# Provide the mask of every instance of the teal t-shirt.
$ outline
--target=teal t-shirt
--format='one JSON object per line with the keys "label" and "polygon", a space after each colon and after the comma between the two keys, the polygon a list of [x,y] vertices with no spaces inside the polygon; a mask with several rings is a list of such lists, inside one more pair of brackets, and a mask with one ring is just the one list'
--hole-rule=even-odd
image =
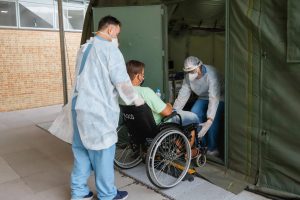
{"label": "teal t-shirt", "polygon": [[162,117],[160,114],[166,107],[166,105],[155,93],[152,89],[148,87],[134,86],[135,91],[136,90],[140,97],[142,97],[149,107],[151,108],[154,119],[156,123],[157,124],[161,122]]}

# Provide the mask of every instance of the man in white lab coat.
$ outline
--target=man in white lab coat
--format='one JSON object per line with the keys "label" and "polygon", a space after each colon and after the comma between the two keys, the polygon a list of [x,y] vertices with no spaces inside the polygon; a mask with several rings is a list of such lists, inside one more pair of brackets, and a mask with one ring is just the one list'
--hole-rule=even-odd
{"label": "man in white lab coat", "polygon": [[88,199],[93,199],[93,194],[88,187],[87,182],[92,170],[94,170],[95,176],[95,181],[98,199],[104,200],[121,199],[127,198],[128,194],[126,191],[118,191],[115,186],[114,181],[114,168],[115,144],[118,140],[116,129],[118,125],[119,113],[118,97],[120,96],[126,104],[131,104],[140,105],[145,102],[139,97],[133,88],[129,77],[126,71],[126,67],[124,59],[118,47],[118,37],[121,27],[121,23],[115,18],[111,16],[106,16],[100,20],[97,34],[81,47],[77,56],[76,73],[77,75],[75,88],[72,100],[72,115],[74,132],[72,146],[74,158],[74,164],[71,176],[71,198],[75,200]]}

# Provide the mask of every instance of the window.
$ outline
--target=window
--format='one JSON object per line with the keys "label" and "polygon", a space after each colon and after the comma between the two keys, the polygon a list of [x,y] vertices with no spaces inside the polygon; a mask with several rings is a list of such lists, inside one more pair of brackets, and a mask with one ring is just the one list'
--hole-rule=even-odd
{"label": "window", "polygon": [[[58,9],[57,0],[0,0],[0,27],[10,27],[42,29],[52,29],[56,30],[59,29],[58,16]],[[88,0],[62,0],[63,9],[63,13],[64,29],[71,31],[81,31],[83,27],[85,12],[90,1]]]}
{"label": "window", "polygon": [[[84,7],[84,1],[82,0],[64,0],[63,7],[63,11],[64,29],[67,30],[82,30],[83,26],[85,10]],[[57,8],[55,8],[56,12],[56,20],[57,28],[59,25],[58,12]]]}
{"label": "window", "polygon": [[73,7],[75,8],[68,8],[67,12],[68,14],[67,20],[68,28],[66,29],[73,30],[82,30],[83,26],[84,13],[84,9]]}
{"label": "window", "polygon": [[19,4],[20,16],[20,27],[24,27],[43,28],[54,28],[53,18],[54,16],[54,10],[53,5],[49,4],[50,5],[45,4],[41,4],[24,2],[20,2]]}
{"label": "window", "polygon": [[0,2],[0,26],[17,26],[16,13],[16,4],[15,2],[1,1]]}

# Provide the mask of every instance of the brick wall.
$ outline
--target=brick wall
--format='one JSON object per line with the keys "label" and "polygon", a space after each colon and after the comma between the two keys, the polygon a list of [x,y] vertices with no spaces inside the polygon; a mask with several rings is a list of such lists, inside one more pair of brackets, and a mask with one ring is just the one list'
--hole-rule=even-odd
{"label": "brick wall", "polygon": [[[1,85],[0,90],[0,112],[9,111],[39,107],[63,103],[63,93],[60,51],[59,32],[55,31],[20,30],[0,29],[0,81]],[[68,86],[69,92],[74,79],[74,69],[76,54],[80,44],[81,33],[73,32],[66,32],[67,66],[67,70]]]}

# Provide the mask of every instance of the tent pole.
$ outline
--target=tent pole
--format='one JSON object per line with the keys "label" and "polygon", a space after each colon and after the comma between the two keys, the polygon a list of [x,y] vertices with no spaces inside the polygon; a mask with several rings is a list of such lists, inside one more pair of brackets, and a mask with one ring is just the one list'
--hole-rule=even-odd
{"label": "tent pole", "polygon": [[66,68],[66,61],[65,44],[65,37],[63,23],[63,15],[62,0],[58,0],[58,8],[59,26],[60,41],[61,57],[62,74],[63,88],[63,92],[64,104],[65,106],[68,102],[68,96],[67,85]]}

